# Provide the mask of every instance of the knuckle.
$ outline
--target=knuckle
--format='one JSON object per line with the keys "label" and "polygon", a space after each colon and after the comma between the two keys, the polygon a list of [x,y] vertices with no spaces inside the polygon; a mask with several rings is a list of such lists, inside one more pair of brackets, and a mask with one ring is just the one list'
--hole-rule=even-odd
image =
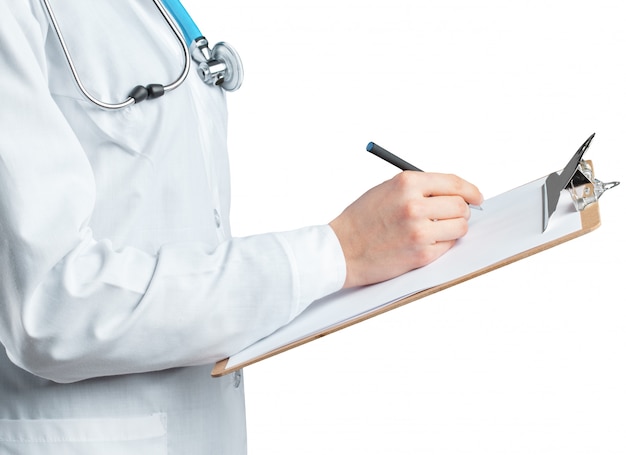
{"label": "knuckle", "polygon": [[462,179],[458,176],[454,174],[450,174],[448,175],[453,190],[456,194],[460,193],[464,185],[464,180]]}
{"label": "knuckle", "polygon": [[425,245],[428,245],[432,243],[432,239],[425,229],[424,229],[419,226],[415,226],[409,233],[408,240],[410,244],[414,249],[419,250]]}
{"label": "knuckle", "polygon": [[463,237],[464,236],[468,233],[469,229],[469,224],[467,220],[463,218],[459,220],[459,237]]}
{"label": "knuckle", "polygon": [[434,248],[424,248],[415,253],[414,258],[416,262],[415,266],[420,267],[429,264],[437,259],[441,254]]}
{"label": "knuckle", "polygon": [[413,184],[413,177],[410,172],[401,172],[395,176],[393,180],[397,187],[398,191],[404,192],[409,191]]}
{"label": "knuckle", "polygon": [[418,219],[421,213],[421,209],[418,204],[408,202],[402,205],[400,215],[402,219],[406,222],[412,222]]}
{"label": "knuckle", "polygon": [[457,211],[457,213],[465,215],[468,212],[469,208],[467,204],[463,198],[459,196],[457,196],[455,202],[455,208]]}
{"label": "knuckle", "polygon": [[418,230],[412,230],[408,236],[408,240],[412,248],[417,250],[419,249],[418,247],[423,244],[424,240],[424,236],[422,232]]}
{"label": "knuckle", "polygon": [[423,265],[427,264],[431,262],[435,259],[435,255],[433,249],[422,249],[416,254],[416,258],[418,262],[422,265]]}

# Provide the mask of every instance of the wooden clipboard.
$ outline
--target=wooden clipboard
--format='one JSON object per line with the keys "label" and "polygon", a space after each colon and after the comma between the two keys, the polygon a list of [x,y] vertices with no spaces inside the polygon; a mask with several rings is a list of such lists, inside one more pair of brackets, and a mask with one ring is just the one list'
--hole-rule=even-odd
{"label": "wooden clipboard", "polygon": [[[579,212],[580,218],[580,228],[547,242],[522,251],[450,280],[432,287],[415,292],[369,311],[315,332],[305,335],[298,339],[259,354],[240,362],[231,363],[229,357],[217,363],[211,373],[215,377],[226,375],[240,369],[325,336],[407,304],[418,300],[476,277],[556,246],[588,233],[599,227],[601,223],[599,209],[599,204],[595,202]],[[566,194],[562,194],[561,200],[565,198]]]}

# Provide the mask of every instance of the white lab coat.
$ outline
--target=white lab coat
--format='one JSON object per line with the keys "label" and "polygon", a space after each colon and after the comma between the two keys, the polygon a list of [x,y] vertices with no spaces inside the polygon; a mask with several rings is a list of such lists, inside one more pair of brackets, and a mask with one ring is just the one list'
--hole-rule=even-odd
{"label": "white lab coat", "polygon": [[[338,241],[327,225],[236,239],[229,232],[229,174],[226,150],[226,111],[223,91],[205,86],[192,71],[183,86],[161,97],[115,112],[101,110],[85,100],[76,87],[39,0],[0,0],[0,343],[0,454],[243,454],[246,448],[243,388],[240,372],[217,380],[210,377],[213,362],[235,352],[291,320],[312,301],[340,288],[345,278],[345,265]],[[85,86],[101,100],[120,101],[136,84],[169,83],[179,74],[183,57],[173,35],[151,1],[115,1],[53,0],[53,6]]]}

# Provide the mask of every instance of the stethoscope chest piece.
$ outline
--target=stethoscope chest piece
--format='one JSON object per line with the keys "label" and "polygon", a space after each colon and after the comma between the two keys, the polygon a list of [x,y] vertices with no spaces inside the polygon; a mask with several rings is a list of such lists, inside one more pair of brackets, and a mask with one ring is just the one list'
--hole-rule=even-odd
{"label": "stethoscope chest piece", "polygon": [[197,73],[205,83],[218,86],[228,91],[236,91],[241,87],[244,75],[242,62],[237,52],[228,43],[222,42],[215,44],[213,48],[209,48],[208,42],[203,36],[193,41],[191,48],[192,59],[198,63]]}

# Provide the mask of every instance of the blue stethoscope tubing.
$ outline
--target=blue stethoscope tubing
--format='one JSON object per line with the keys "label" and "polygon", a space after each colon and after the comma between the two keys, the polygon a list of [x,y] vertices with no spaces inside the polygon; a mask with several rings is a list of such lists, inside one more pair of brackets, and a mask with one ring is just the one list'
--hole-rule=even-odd
{"label": "blue stethoscope tubing", "polygon": [[158,84],[149,84],[145,86],[135,86],[124,101],[115,103],[99,100],[88,91],[82,82],[67,46],[52,7],[49,0],[42,0],[52,26],[57,36],[73,77],[81,93],[92,103],[105,110],[114,110],[124,108],[148,99],[157,98],[178,87],[182,84],[188,75],[192,57],[198,64],[198,73],[205,83],[219,86],[230,91],[237,90],[241,85],[243,77],[243,68],[237,52],[226,43],[217,43],[213,49],[209,49],[207,40],[203,37],[199,29],[179,0],[153,0],[153,2],[176,37],[182,48],[184,59],[182,71],[174,81],[166,85]]}
{"label": "blue stethoscope tubing", "polygon": [[179,25],[182,31],[187,46],[191,45],[193,41],[203,36],[199,29],[189,14],[179,0],[161,0],[163,4]]}

